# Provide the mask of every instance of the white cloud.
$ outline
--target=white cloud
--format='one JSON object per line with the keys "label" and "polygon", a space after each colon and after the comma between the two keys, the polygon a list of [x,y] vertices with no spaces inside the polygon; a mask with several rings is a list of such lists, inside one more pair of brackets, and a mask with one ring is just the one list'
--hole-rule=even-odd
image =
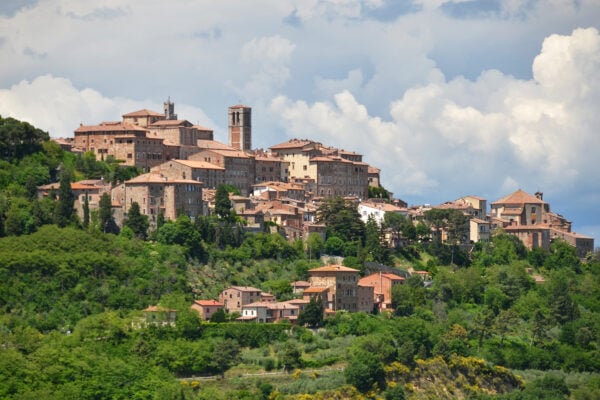
{"label": "white cloud", "polygon": [[441,197],[459,193],[486,192],[493,186],[495,195],[521,187],[548,187],[557,193],[563,193],[583,184],[591,184],[591,190],[600,190],[595,174],[600,168],[600,161],[595,157],[584,157],[592,149],[600,148],[600,140],[596,132],[599,119],[594,113],[600,106],[599,92],[600,68],[600,34],[593,28],[576,30],[569,36],[552,35],[545,40],[540,54],[534,61],[534,78],[528,81],[518,80],[497,71],[484,72],[475,82],[462,78],[412,88],[391,105],[391,122],[375,116],[347,90],[335,95],[332,102],[316,102],[312,104],[279,97],[271,103],[273,115],[280,115],[292,136],[304,137],[309,131],[312,137],[322,138],[324,142],[361,151],[369,162],[383,169],[383,173],[399,195],[422,194],[436,190]]}
{"label": "white cloud", "polygon": [[284,86],[290,75],[289,64],[295,45],[285,38],[277,35],[270,37],[255,38],[244,45],[241,51],[241,67],[248,71],[250,75],[249,79],[239,91],[239,95],[253,100],[258,102],[262,102],[271,97],[280,89]]}
{"label": "white cloud", "polygon": [[[106,97],[97,91],[89,88],[81,89],[76,88],[68,79],[44,75],[37,78],[30,82],[24,80],[8,89],[0,89],[0,115],[27,121],[44,130],[49,132],[52,137],[73,137],[73,132],[80,124],[91,125],[106,121],[120,120],[122,114],[144,108],[149,108],[156,111],[162,111],[162,105],[146,100],[139,100],[117,97],[112,98]],[[180,118],[211,127],[216,126],[202,110],[192,106],[183,104],[175,106]]]}

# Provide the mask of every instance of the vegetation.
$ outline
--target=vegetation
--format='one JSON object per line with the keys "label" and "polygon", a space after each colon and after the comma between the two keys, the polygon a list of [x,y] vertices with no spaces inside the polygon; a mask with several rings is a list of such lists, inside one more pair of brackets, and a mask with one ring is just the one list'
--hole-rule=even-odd
{"label": "vegetation", "polygon": [[[380,226],[361,222],[351,205],[338,198],[325,203],[318,215],[329,226],[325,242],[315,235],[305,243],[288,243],[280,234],[246,234],[223,194],[221,214],[190,220],[187,216],[161,222],[151,231],[133,204],[120,234],[110,212],[110,197],[101,199],[100,209],[81,222],[72,214],[66,189],[71,179],[101,175],[120,180],[134,171],[119,167],[117,163],[64,153],[34,128],[0,120],[0,318],[0,399],[128,398],[139,399],[282,399],[367,398],[390,399],[568,399],[594,399],[600,397],[600,260],[596,254],[580,261],[571,246],[556,240],[549,250],[529,251],[512,236],[499,232],[490,243],[475,246],[469,254],[457,246],[424,239],[438,224],[463,224],[458,216],[432,214],[415,227],[402,218],[388,217],[384,225],[402,234],[409,244],[397,249],[383,249]],[[217,312],[211,322],[202,321],[188,308],[194,298],[214,298],[228,285],[248,285],[276,293],[279,299],[293,298],[290,282],[307,278],[307,270],[320,265],[321,254],[343,255],[346,263],[362,267],[364,261],[379,261],[391,266],[429,271],[433,279],[428,287],[415,275],[393,289],[393,313],[370,314],[341,312],[323,319],[319,299],[314,299],[299,316],[301,325],[229,322],[236,316]],[[175,325],[147,321],[143,312],[150,304],[178,310]],[[65,187],[46,199],[36,199],[35,186],[58,181]],[[537,283],[532,275],[541,275],[544,284]]]}

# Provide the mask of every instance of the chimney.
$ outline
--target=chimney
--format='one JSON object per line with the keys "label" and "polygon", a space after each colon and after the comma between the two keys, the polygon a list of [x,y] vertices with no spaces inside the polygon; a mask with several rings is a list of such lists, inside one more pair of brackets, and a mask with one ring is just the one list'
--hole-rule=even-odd
{"label": "chimney", "polygon": [[535,197],[540,200],[543,200],[543,192],[538,191],[535,193]]}

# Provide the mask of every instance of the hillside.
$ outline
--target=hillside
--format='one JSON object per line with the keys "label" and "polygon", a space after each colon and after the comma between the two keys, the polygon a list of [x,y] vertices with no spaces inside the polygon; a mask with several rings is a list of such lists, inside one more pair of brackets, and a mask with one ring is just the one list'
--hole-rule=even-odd
{"label": "hillside", "polygon": [[[416,228],[405,220],[396,220],[397,228],[409,238],[404,246],[392,249],[383,244],[381,229],[371,221],[362,223],[355,207],[339,198],[324,202],[319,212],[328,229],[325,240],[316,234],[303,241],[288,242],[280,233],[245,233],[243,223],[232,210],[226,187],[217,189],[217,214],[192,220],[184,214],[173,221],[159,221],[153,230],[133,206],[120,230],[114,227],[109,205],[80,220],[69,204],[69,184],[75,178],[90,178],[102,175],[119,182],[138,171],[121,168],[115,160],[99,161],[92,157],[61,152],[42,132],[14,121],[9,122],[30,135],[30,141],[20,142],[1,154],[0,195],[0,399],[95,399],[99,398],[168,399],[231,399],[235,398],[308,399],[372,398],[391,399],[473,398],[484,399],[591,399],[600,398],[600,260],[597,253],[580,260],[573,247],[556,239],[548,250],[529,250],[515,237],[499,231],[489,243],[478,243],[467,251],[426,237],[434,221],[425,218]],[[284,323],[235,323],[236,313],[220,315],[219,322],[202,322],[190,308],[193,299],[215,299],[222,289],[231,285],[253,286],[276,295],[279,300],[294,298],[290,282],[307,279],[309,270],[332,256],[342,259],[345,266],[364,271],[365,262],[426,271],[432,278],[427,287],[416,274],[391,290],[393,311],[376,314],[340,311],[316,323],[315,329]],[[148,321],[143,311],[150,305],[178,312],[175,324]],[[60,180],[59,197],[36,198],[36,186]]]}

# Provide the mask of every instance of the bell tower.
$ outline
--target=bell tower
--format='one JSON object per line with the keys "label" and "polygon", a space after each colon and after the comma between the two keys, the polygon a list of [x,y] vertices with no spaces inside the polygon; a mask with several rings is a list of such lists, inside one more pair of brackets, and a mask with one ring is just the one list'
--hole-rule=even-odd
{"label": "bell tower", "polygon": [[175,114],[174,109],[174,103],[170,101],[170,96],[167,101],[163,103],[164,109],[165,119],[168,120],[177,120],[177,114]]}
{"label": "bell tower", "polygon": [[228,108],[229,141],[229,145],[234,148],[244,151],[251,151],[251,107],[240,105],[236,105]]}

